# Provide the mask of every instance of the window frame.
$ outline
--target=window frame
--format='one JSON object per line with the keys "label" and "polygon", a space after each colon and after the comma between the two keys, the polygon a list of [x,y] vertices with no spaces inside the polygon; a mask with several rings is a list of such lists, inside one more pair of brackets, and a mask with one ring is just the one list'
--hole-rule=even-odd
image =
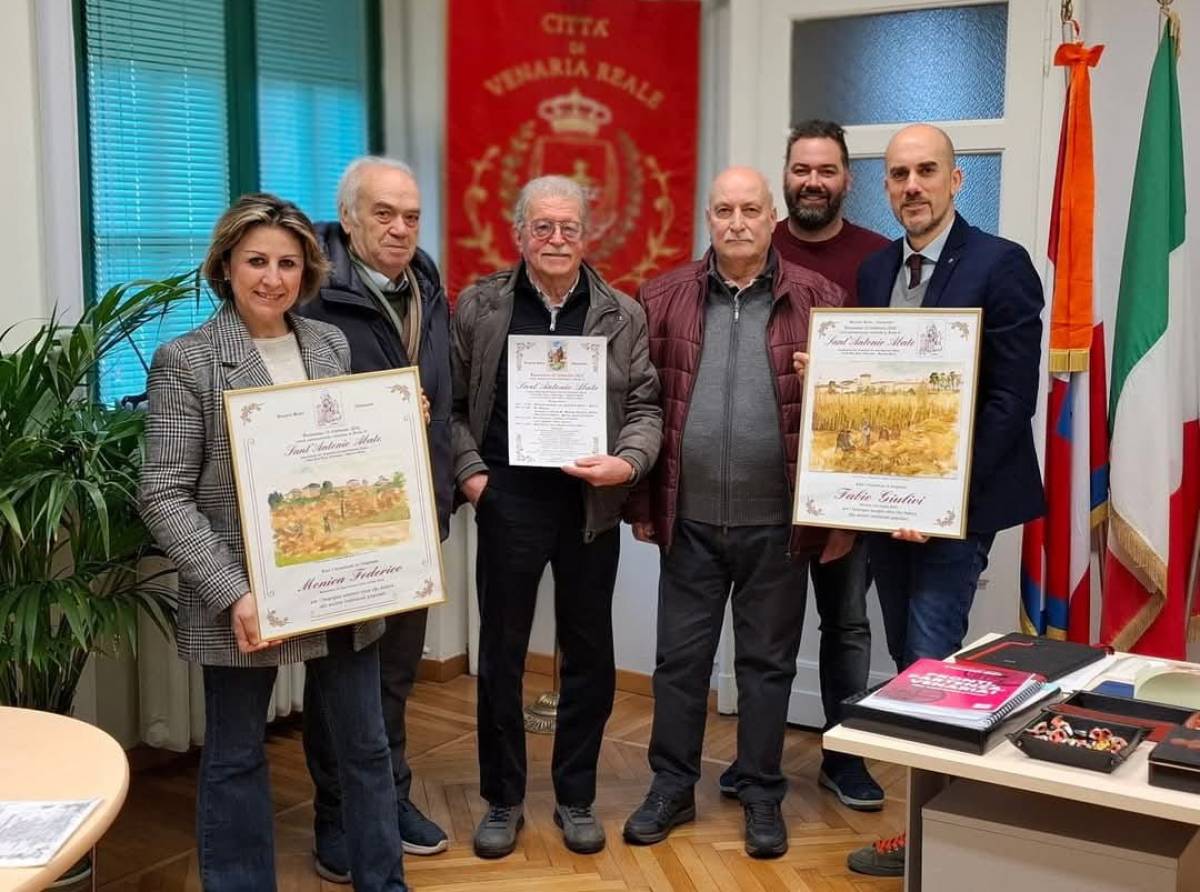
{"label": "window frame", "polygon": [[[260,190],[257,97],[255,3],[242,0],[224,0],[226,54],[228,145],[230,203],[244,193]],[[96,292],[94,233],[92,206],[92,177],[86,17],[87,0],[70,0],[74,39],[74,67],[76,102],[83,306],[91,306],[100,296]],[[375,154],[383,152],[383,74],[380,0],[364,0],[366,43],[366,96],[367,152]],[[98,400],[97,382],[92,382],[92,396]]]}
{"label": "window frame", "polygon": [[[1043,195],[1048,185],[1038,179],[1045,159],[1044,89],[1051,50],[1050,33],[1058,22],[1058,4],[1052,0],[1030,2],[1004,0],[1008,5],[1008,41],[1005,74],[1005,112],[1001,119],[934,121],[948,132],[961,153],[999,152],[1002,157],[999,234],[1023,244],[1034,255],[1049,221],[1042,216]],[[755,50],[731,68],[734,80],[732,96],[743,86],[755,101],[733,104],[730,158],[746,158],[766,172],[780,203],[783,197],[774,173],[783,169],[782,151],[791,108],[791,71],[779,71],[780,60],[791,60],[792,22],[804,19],[836,18],[947,7],[985,5],[999,0],[758,0],[756,15],[741,24],[740,47]],[[900,124],[846,126],[846,136],[851,157],[881,157],[888,140]],[[874,184],[859,184],[855,188],[872,188]]]}

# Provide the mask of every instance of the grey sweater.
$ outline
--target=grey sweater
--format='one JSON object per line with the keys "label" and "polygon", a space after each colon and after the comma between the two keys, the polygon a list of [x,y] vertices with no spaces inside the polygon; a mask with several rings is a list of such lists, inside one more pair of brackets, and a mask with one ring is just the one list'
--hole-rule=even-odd
{"label": "grey sweater", "polygon": [[772,269],[768,269],[742,291],[736,293],[712,270],[706,298],[701,357],[682,438],[679,513],[680,518],[723,526],[783,525],[790,522],[790,507],[774,373],[768,357],[766,328],[773,301],[771,290]]}

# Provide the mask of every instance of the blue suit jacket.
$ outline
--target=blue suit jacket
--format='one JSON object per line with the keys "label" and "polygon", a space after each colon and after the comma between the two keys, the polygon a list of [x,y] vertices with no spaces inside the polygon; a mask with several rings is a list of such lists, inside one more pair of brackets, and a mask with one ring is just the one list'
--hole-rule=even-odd
{"label": "blue suit jacket", "polygon": [[[1042,284],[1025,249],[1016,243],[981,231],[957,214],[928,287],[922,306],[944,308],[983,308],[983,326],[968,509],[968,530],[977,533],[990,533],[1029,521],[1045,513],[1044,495],[1031,425],[1039,389],[1043,298]],[[861,307],[889,307],[892,289],[902,262],[902,240],[898,240],[864,260],[858,271],[858,294]]]}

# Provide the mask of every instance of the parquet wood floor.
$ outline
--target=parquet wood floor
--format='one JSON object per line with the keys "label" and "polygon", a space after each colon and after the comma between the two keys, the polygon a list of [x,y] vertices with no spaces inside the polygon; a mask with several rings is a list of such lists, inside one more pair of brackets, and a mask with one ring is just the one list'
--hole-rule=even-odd
{"label": "parquet wood floor", "polygon": [[[817,734],[793,729],[787,733],[785,768],[792,785],[783,809],[789,825],[790,851],[782,858],[765,862],[749,859],[743,851],[743,817],[738,803],[719,797],[716,780],[736,749],[736,718],[710,714],[704,748],[704,777],[697,789],[697,822],[677,829],[665,843],[650,847],[627,846],[620,837],[624,819],[643,797],[650,777],[645,755],[652,715],[651,698],[619,692],[602,751],[597,806],[608,835],[607,849],[595,856],[578,856],[566,850],[552,821],[553,795],[549,773],[551,737],[528,735],[530,774],[525,826],[517,852],[504,860],[487,862],[473,857],[469,842],[484,805],[478,794],[473,677],[462,676],[446,683],[419,683],[408,709],[410,754],[415,773],[414,801],[452,836],[449,851],[430,858],[406,857],[407,882],[419,892],[590,892],[630,890],[661,892],[710,892],[808,890],[812,892],[899,892],[901,880],[863,877],[846,870],[845,857],[850,850],[903,827],[904,770],[884,763],[871,768],[888,793],[890,803],[881,813],[867,814],[846,809],[815,783],[820,751]],[[136,770],[124,810],[98,850],[99,884],[103,892],[200,892],[193,836],[194,793],[198,754],[190,753]],[[298,724],[282,724],[267,741],[276,813],[276,854],[279,889],[288,892],[331,892],[348,888],[322,882],[311,869],[311,786],[304,761]],[[530,697],[548,686],[547,677],[528,674],[525,688]]]}

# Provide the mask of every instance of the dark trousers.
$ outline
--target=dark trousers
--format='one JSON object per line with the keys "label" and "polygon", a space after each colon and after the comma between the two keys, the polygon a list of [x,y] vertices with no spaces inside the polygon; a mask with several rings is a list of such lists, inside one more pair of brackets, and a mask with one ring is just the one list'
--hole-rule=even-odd
{"label": "dark trousers", "polygon": [[488,485],[477,507],[478,540],[477,579],[480,619],[477,706],[481,796],[494,805],[516,805],[524,800],[527,774],[522,692],[524,666],[540,579],[548,563],[554,578],[556,630],[561,654],[560,693],[551,773],[558,802],[565,805],[586,805],[595,799],[596,768],[604,727],[611,712],[615,686],[615,669],[612,633],[612,600],[619,557],[619,529],[614,528],[584,543],[582,494],[552,501],[535,499]]}
{"label": "dark trousers", "polygon": [[847,698],[864,691],[868,685],[870,664],[871,634],[866,609],[866,596],[869,580],[866,546],[860,540],[849,553],[838,560],[823,564],[816,560],[811,561],[809,569],[812,581],[816,606],[820,618],[819,667],[820,688],[825,717],[824,731],[841,722],[842,702]]}
{"label": "dark trousers", "polygon": [[[277,672],[276,668],[243,668],[203,666],[206,724],[197,794],[197,829],[200,878],[205,892],[259,892],[276,888],[273,841],[273,812],[264,746],[266,714]],[[353,652],[348,629],[331,632],[331,655],[306,662],[308,683],[323,703],[336,753],[339,782],[345,793],[344,815],[350,866],[356,890],[405,890],[396,805],[390,788],[388,756],[379,698],[377,646]]]}
{"label": "dark trousers", "polygon": [[648,761],[654,774],[652,789],[670,797],[690,790],[699,778],[710,679],[727,601],[731,597],[738,696],[737,788],[742,801],[783,799],[788,785],[780,769],[786,717],[805,611],[808,556],[788,556],[791,526],[723,527],[683,520],[678,522],[672,547],[661,556],[660,570],[656,667],[653,679],[655,705]]}
{"label": "dark trousers", "polygon": [[867,537],[871,566],[880,601],[889,652],[900,671],[921,658],[943,659],[960,649],[968,628],[969,616],[979,578],[987,565],[994,534],[969,534],[964,540],[932,539],[925,543],[903,542],[881,534],[872,534]]}
{"label": "dark trousers", "polygon": [[[409,799],[412,773],[406,758],[406,702],[414,684],[424,645],[428,609],[421,609],[387,617],[385,631],[378,643],[379,657],[379,682],[384,726],[390,752],[392,774],[397,802]],[[314,785],[315,832],[318,852],[340,838],[342,833],[342,801],[335,750],[323,704],[313,685],[306,685],[304,698],[303,733],[306,760]]]}

